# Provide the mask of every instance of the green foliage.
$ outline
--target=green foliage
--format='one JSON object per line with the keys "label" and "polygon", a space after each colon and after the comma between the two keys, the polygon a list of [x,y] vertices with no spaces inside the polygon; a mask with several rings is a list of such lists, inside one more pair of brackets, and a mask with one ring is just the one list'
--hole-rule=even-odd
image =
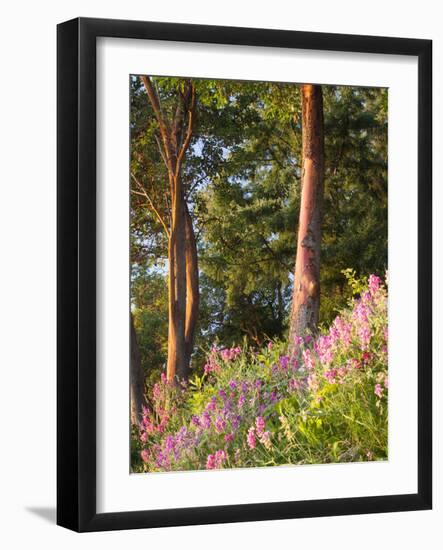
{"label": "green foliage", "polygon": [[346,268],[348,269],[342,270],[342,272],[346,279],[348,286],[352,292],[352,296],[360,296],[363,292],[367,286],[367,282],[366,278],[357,278],[355,270],[351,268]]}
{"label": "green foliage", "polygon": [[133,277],[131,285],[132,311],[139,349],[143,368],[147,379],[157,378],[166,360],[167,354],[168,311],[166,282],[163,274],[150,271],[139,270],[133,272]]}
{"label": "green foliage", "polygon": [[[261,346],[266,339],[285,338],[291,299],[300,197],[301,161],[301,109],[299,87],[294,84],[193,79],[197,94],[196,123],[190,147],[186,154],[183,176],[188,204],[197,238],[200,276],[200,313],[192,366],[199,373],[204,363],[204,350],[216,341],[223,346],[239,345],[246,336],[248,345]],[[321,259],[321,293],[320,322],[327,326],[352,297],[342,270],[352,265],[356,279],[370,272],[383,272],[387,266],[387,89],[323,86],[325,127],[326,166]],[[161,217],[169,224],[168,183],[166,170],[155,139],[157,125],[139,77],[131,78],[131,171],[147,190]],[[145,198],[137,194],[137,184],[131,179],[131,261],[133,273],[142,274],[147,286],[161,276],[167,280],[167,240],[164,229]],[[157,315],[165,313],[166,287],[164,283],[165,296],[160,311],[149,298],[138,302],[136,314],[136,333],[143,342],[141,352],[144,365],[159,368],[168,328]],[[165,114],[172,117],[183,82],[181,78],[157,77],[152,79],[158,91]],[[162,342],[159,347],[157,330],[162,330]]]}
{"label": "green foliage", "polygon": [[[387,292],[377,277],[371,276],[360,297],[351,301],[350,306],[315,340],[296,341],[297,355],[294,361],[287,356],[287,342],[273,341],[258,351],[246,347],[227,349],[214,348],[207,354],[205,374],[193,376],[186,389],[162,380],[155,385],[151,395],[152,410],[146,411],[139,431],[133,438],[134,453],[133,471],[186,470],[193,469],[349,462],[388,459],[388,434],[387,403],[388,389],[387,366]],[[351,284],[356,282],[350,273]]]}

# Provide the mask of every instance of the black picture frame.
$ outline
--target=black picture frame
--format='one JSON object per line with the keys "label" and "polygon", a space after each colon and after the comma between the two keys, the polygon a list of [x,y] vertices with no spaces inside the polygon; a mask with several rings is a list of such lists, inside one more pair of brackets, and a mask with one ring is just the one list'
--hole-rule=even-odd
{"label": "black picture frame", "polygon": [[[149,22],[79,18],[58,25],[57,34],[58,61],[57,98],[57,179],[58,183],[57,220],[58,319],[57,326],[57,524],[79,532],[294,518],[431,509],[432,503],[432,366],[432,146],[432,44],[429,40],[332,34]],[[418,490],[416,494],[267,503],[110,513],[96,513],[96,251],[96,37],[131,38],[218,44],[260,46],[331,51],[406,55],[418,57],[418,360]]]}

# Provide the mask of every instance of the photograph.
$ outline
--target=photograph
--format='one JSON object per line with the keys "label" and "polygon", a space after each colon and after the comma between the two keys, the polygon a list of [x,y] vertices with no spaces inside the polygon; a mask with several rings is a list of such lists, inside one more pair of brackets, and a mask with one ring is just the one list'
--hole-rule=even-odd
{"label": "photograph", "polygon": [[347,0],[307,2],[191,2],[29,1],[4,3],[2,125],[4,132],[2,238],[2,368],[1,548],[32,550],[40,539],[45,550],[133,549],[186,550],[270,550],[294,546],[309,550],[435,549],[442,538],[443,488],[438,468],[443,462],[443,372],[443,295],[439,281],[443,279],[443,216],[443,109],[435,99],[443,93],[443,30],[440,5],[429,0],[405,7],[379,0],[352,10]]}
{"label": "photograph", "polygon": [[129,171],[130,303],[127,310],[130,335],[130,472],[134,474],[279,466],[388,461],[388,89],[312,83],[218,80],[191,77],[130,74]]}

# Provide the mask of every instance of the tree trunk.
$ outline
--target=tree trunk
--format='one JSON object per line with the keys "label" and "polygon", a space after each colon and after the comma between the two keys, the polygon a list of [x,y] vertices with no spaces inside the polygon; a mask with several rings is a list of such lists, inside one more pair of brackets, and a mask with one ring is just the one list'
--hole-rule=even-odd
{"label": "tree trunk", "polygon": [[185,191],[182,179],[182,164],[193,133],[193,118],[195,106],[195,89],[190,78],[184,82],[183,90],[179,89],[179,96],[172,122],[167,120],[161,106],[160,98],[149,77],[141,76],[142,80],[159,126],[160,138],[158,142],[160,153],[168,171],[170,200],[171,204],[169,230],[164,220],[155,212],[162,223],[168,236],[168,250],[169,270],[168,291],[169,311],[167,380],[186,380],[188,376],[198,314],[199,297],[198,264],[196,243],[191,219],[185,197]]}
{"label": "tree trunk", "polygon": [[199,305],[199,283],[198,260],[197,248],[192,221],[187,205],[185,204],[186,245],[186,308],[185,331],[186,361],[189,366],[194,345],[196,325],[198,317]]}
{"label": "tree trunk", "polygon": [[186,308],[186,230],[184,198],[180,174],[171,178],[171,185],[174,191],[173,196],[172,214],[169,249],[169,329],[167,377],[170,381],[176,378],[186,379],[188,375],[188,368],[185,338]]}
{"label": "tree trunk", "polygon": [[144,394],[144,374],[141,364],[139,347],[138,346],[132,312],[130,315],[130,326],[131,352],[130,371],[131,395],[131,423],[137,425],[139,423],[143,406],[147,405]]}
{"label": "tree trunk", "polygon": [[289,346],[293,351],[296,336],[302,336],[308,333],[315,333],[317,329],[320,300],[320,256],[321,234],[322,208],[324,184],[324,144],[322,87],[317,85],[302,85],[301,89],[302,101],[302,171],[301,198],[296,259],[294,277],[294,285],[289,337]]}

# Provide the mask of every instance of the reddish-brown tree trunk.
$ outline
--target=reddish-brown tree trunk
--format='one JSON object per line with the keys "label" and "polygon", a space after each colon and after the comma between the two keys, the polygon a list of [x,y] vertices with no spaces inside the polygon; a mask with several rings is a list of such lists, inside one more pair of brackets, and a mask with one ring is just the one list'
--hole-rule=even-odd
{"label": "reddish-brown tree trunk", "polygon": [[191,81],[187,80],[184,84],[183,90],[179,90],[179,97],[172,122],[167,120],[162,109],[160,99],[149,77],[141,76],[142,80],[158,123],[161,137],[160,152],[168,170],[171,205],[169,231],[165,222],[161,220],[168,236],[169,279],[168,284],[169,317],[167,373],[168,380],[179,380],[188,378],[191,357],[198,314],[199,299],[197,250],[192,223],[185,197],[185,191],[182,179],[182,165],[185,154],[189,146],[193,130],[193,117],[195,105],[195,89]]}
{"label": "reddish-brown tree trunk", "polygon": [[315,333],[317,329],[320,300],[320,256],[322,209],[324,182],[324,143],[322,87],[317,85],[302,85],[301,89],[302,103],[302,171],[301,198],[297,246],[289,339],[290,349],[294,349],[295,336],[303,336],[308,332]]}
{"label": "reddish-brown tree trunk", "polygon": [[168,236],[169,281],[168,280],[169,304],[168,351],[167,368],[167,380],[186,379],[188,377],[198,311],[198,270],[197,253],[192,223],[187,206],[182,178],[182,165],[185,154],[189,146],[193,130],[193,117],[195,105],[195,89],[190,80],[185,81],[183,90],[179,90],[179,97],[172,122],[167,120],[162,109],[160,98],[149,77],[141,77],[159,126],[161,140],[159,142],[160,153],[166,165],[169,178],[169,191],[171,204],[169,230],[165,221],[161,220]]}
{"label": "reddish-brown tree trunk", "polygon": [[188,374],[188,367],[185,338],[187,286],[186,273],[186,230],[184,196],[180,174],[171,178],[171,185],[174,190],[173,194],[172,217],[170,232],[169,253],[169,333],[168,348],[167,377],[171,380],[175,378],[186,379]]}
{"label": "reddish-brown tree trunk", "polygon": [[198,260],[197,248],[192,221],[187,205],[185,203],[186,251],[186,307],[185,330],[185,342],[187,363],[190,363],[192,353],[194,345],[196,325],[198,317],[199,305],[199,283]]}

